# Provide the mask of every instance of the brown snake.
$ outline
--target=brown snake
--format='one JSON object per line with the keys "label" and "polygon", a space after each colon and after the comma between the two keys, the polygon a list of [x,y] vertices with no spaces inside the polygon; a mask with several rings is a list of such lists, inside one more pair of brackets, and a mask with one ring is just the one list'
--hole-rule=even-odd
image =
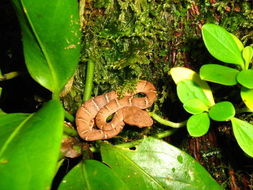
{"label": "brown snake", "polygon": [[[136,87],[136,91],[133,93],[127,93],[122,99],[118,99],[117,93],[114,91],[109,92],[99,96],[94,97],[83,103],[81,107],[77,110],[76,117],[76,122],[77,130],[81,138],[87,141],[92,141],[102,139],[107,139],[115,136],[120,133],[126,123],[130,125],[134,125],[140,128],[145,127],[151,126],[153,124],[153,120],[150,117],[146,111],[142,110],[147,108],[151,106],[156,99],[156,90],[153,84],[147,81],[142,80],[137,83]],[[145,94],[145,97],[134,97],[134,95],[140,93]],[[110,122],[106,121],[108,117],[113,114],[115,114]],[[93,127],[95,122],[97,128]]]}

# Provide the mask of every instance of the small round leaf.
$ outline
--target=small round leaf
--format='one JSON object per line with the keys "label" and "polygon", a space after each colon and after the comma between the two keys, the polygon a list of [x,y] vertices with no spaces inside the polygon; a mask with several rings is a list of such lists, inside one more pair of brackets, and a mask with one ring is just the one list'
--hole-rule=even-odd
{"label": "small round leaf", "polygon": [[251,89],[253,89],[253,70],[251,69],[249,70],[244,70],[240,72],[237,76],[237,79],[240,84],[245,87]]}
{"label": "small round leaf", "polygon": [[183,106],[186,111],[192,114],[197,114],[201,113],[205,111],[208,111],[208,106],[203,102],[199,99],[198,99],[194,98],[196,99],[191,99],[185,102]]}
{"label": "small round leaf", "polygon": [[235,109],[232,103],[227,101],[223,101],[216,104],[210,109],[209,114],[210,118],[216,121],[227,121],[234,117],[235,113]]}
{"label": "small round leaf", "polygon": [[187,124],[187,129],[190,135],[194,137],[198,137],[202,136],[206,134],[209,128],[210,124],[210,120],[207,113],[202,113],[194,115],[193,115],[188,119]]}

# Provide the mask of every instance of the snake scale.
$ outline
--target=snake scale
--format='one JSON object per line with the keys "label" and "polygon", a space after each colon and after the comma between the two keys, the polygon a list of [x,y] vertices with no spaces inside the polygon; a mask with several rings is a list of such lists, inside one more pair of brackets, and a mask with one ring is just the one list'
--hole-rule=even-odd
{"label": "snake scale", "polygon": [[[122,99],[118,99],[118,94],[114,91],[109,92],[99,96],[94,97],[83,103],[77,111],[76,116],[76,124],[78,133],[81,138],[87,141],[91,141],[103,139],[107,139],[115,136],[120,133],[126,123],[130,125],[134,125],[140,128],[145,127],[151,126],[153,123],[153,121],[146,111],[142,110],[147,108],[151,106],[156,99],[156,90],[153,84],[144,80],[142,80],[137,83],[135,92],[131,93],[126,93]],[[135,95],[139,93],[144,94],[144,97],[135,97]],[[112,115],[114,116],[111,121],[107,122],[107,118]]]}

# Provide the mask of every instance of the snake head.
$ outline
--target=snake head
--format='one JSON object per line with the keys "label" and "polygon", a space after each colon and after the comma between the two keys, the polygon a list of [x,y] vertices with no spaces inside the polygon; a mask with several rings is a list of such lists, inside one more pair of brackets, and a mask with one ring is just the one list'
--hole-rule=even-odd
{"label": "snake head", "polygon": [[124,116],[124,122],[130,125],[132,125],[136,126],[140,128],[147,127],[149,127],[153,125],[153,121],[152,119],[146,111],[134,106],[130,106],[122,109]]}

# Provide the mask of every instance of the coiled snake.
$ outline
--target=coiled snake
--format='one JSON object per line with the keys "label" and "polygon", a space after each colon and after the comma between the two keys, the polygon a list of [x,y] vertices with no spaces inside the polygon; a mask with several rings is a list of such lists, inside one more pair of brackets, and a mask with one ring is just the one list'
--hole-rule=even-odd
{"label": "coiled snake", "polygon": [[[78,133],[80,137],[87,141],[92,141],[102,139],[107,139],[115,136],[120,133],[126,123],[130,125],[134,125],[140,128],[145,127],[151,126],[153,123],[153,121],[146,111],[142,110],[147,108],[151,106],[156,99],[156,90],[153,84],[147,81],[142,80],[137,83],[136,87],[136,91],[133,93],[127,93],[122,99],[118,99],[118,94],[114,91],[109,92],[99,96],[94,97],[83,103],[81,107],[77,110],[76,117],[76,124]],[[145,94],[145,97],[134,97],[134,95],[140,93]],[[111,121],[107,123],[107,118],[114,113],[114,115]],[[96,128],[94,127],[94,123],[96,123]]]}

